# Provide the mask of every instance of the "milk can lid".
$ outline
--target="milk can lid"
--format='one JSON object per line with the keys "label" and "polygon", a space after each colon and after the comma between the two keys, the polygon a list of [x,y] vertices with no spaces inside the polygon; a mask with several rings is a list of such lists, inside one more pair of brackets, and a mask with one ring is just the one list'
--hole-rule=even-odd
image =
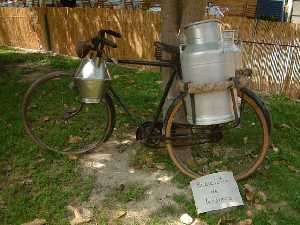
{"label": "milk can lid", "polygon": [[207,19],[209,20],[204,20],[191,23],[185,26],[184,27],[185,30],[191,27],[202,24],[209,23],[213,23],[213,22],[222,24],[222,21],[217,19]]}

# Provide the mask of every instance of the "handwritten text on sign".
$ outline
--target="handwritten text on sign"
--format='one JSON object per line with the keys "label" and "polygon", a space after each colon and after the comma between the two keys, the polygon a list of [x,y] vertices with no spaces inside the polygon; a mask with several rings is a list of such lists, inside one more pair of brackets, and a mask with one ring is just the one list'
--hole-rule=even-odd
{"label": "handwritten text on sign", "polygon": [[211,211],[219,210],[224,209],[230,207],[234,207],[238,206],[243,205],[243,201],[240,194],[237,184],[233,176],[233,172],[219,172],[221,173],[216,173],[201,177],[191,182],[191,186],[198,214],[199,213],[203,213]]}

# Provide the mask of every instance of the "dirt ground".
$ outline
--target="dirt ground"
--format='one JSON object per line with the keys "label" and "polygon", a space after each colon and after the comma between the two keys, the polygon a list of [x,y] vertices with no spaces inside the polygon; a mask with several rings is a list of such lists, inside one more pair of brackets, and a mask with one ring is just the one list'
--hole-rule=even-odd
{"label": "dirt ground", "polygon": [[[83,175],[93,175],[95,178],[95,184],[89,199],[88,205],[97,207],[99,209],[105,208],[105,199],[109,196],[113,189],[125,187],[133,184],[142,186],[146,189],[145,196],[141,199],[137,201],[131,201],[126,204],[126,216],[124,216],[124,221],[143,221],[147,219],[152,215],[160,211],[160,209],[165,208],[174,204],[172,197],[175,194],[180,195],[178,194],[193,195],[189,187],[187,190],[177,188],[175,184],[171,182],[174,174],[164,169],[156,169],[149,171],[141,169],[136,169],[130,166],[130,162],[138,150],[143,147],[142,144],[135,142],[133,136],[126,141],[126,146],[116,140],[110,141],[99,148],[96,152],[86,155],[80,159],[81,166],[83,169]],[[113,208],[117,210],[122,208],[122,205],[117,203]]]}

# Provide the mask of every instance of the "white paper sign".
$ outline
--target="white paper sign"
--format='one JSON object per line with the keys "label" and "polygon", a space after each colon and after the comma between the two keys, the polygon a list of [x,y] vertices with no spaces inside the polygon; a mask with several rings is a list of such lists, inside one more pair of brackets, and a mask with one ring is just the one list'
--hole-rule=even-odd
{"label": "white paper sign", "polygon": [[238,188],[238,186],[235,180],[232,172],[220,172],[201,177],[191,182],[191,186],[196,206],[198,214],[213,211],[224,209],[226,208],[239,206],[244,204]]}

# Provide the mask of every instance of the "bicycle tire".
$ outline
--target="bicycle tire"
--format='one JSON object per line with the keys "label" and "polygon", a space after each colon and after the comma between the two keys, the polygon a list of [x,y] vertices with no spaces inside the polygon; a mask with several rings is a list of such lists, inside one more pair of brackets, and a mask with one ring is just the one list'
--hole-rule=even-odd
{"label": "bicycle tire", "polygon": [[[105,94],[100,104],[85,104],[81,103],[81,99],[74,85],[72,76],[63,74],[49,74],[35,81],[28,89],[24,96],[22,104],[22,118],[26,133],[30,136],[34,143],[40,146],[41,148],[62,154],[80,154],[92,151],[108,140],[112,134],[115,124],[115,108],[111,97],[107,94]],[[47,108],[53,104],[52,110],[55,111],[59,111],[57,105],[59,101],[61,107],[61,104],[65,115],[66,107],[71,107],[71,105],[78,107],[83,107],[79,112],[70,119],[77,118],[77,121],[61,121],[52,115],[48,121],[40,121],[43,115],[38,110],[43,110],[42,106],[40,106],[40,102],[45,102],[45,110],[44,119],[52,111]],[[42,128],[52,137],[51,141],[46,141],[47,137],[39,133],[39,129],[33,126],[34,122],[41,124],[41,127],[45,126],[50,120],[52,124],[45,128]],[[103,127],[103,131],[100,132],[100,128],[96,128],[97,124],[93,121],[84,123],[81,121],[86,121],[94,119],[99,120],[101,112],[106,118]],[[73,136],[73,141],[67,140],[68,131],[79,134],[79,136]],[[58,129],[65,135],[64,138],[55,133],[51,133],[52,129]],[[74,125],[68,130],[66,130],[66,124],[70,124]],[[79,137],[80,130],[85,134],[84,138]],[[55,146],[56,141],[55,137],[60,140],[59,146]],[[50,94],[52,102],[49,101],[50,97],[46,98],[46,94]],[[59,126],[64,126],[63,129],[56,128],[55,125]],[[97,134],[92,134],[93,129],[98,132]],[[80,138],[85,141],[85,143],[80,143]],[[35,112],[31,112],[35,108],[39,109]],[[103,114],[101,107],[106,110]],[[39,96],[39,91],[44,94]],[[39,101],[35,100],[35,97],[39,98]],[[32,118],[35,114],[36,113],[36,118]],[[80,121],[80,117],[85,120]],[[93,140],[89,138],[93,135]],[[68,86],[67,84],[72,85],[72,87]],[[87,142],[88,138],[91,143]],[[85,113],[87,117],[83,117]],[[94,117],[87,118],[92,115]],[[59,92],[62,94],[58,96]],[[39,104],[37,106],[33,104]],[[78,142],[76,143],[76,137]],[[66,104],[71,104],[67,106]]]}
{"label": "bicycle tire", "polygon": [[[252,109],[259,122],[261,128],[262,134],[260,147],[259,151],[258,156],[250,165],[241,171],[234,173],[235,179],[238,181],[244,179],[248,177],[256,171],[258,167],[262,164],[267,154],[270,143],[270,135],[272,123],[270,114],[262,100],[253,92],[247,88],[243,88],[238,91],[238,95],[246,104],[246,105]],[[166,136],[166,145],[169,155],[173,162],[176,166],[183,174],[188,176],[194,179],[198,178],[204,175],[191,169],[187,163],[183,161],[180,157],[176,155],[176,149],[175,144],[172,144],[172,137],[174,137],[174,130],[175,118],[180,109],[183,105],[183,101],[185,96],[182,94],[177,97],[169,107],[164,125],[164,133]],[[243,115],[241,115],[241,120],[243,120]],[[231,129],[237,129],[236,127]],[[236,165],[237,167],[240,165]]]}

